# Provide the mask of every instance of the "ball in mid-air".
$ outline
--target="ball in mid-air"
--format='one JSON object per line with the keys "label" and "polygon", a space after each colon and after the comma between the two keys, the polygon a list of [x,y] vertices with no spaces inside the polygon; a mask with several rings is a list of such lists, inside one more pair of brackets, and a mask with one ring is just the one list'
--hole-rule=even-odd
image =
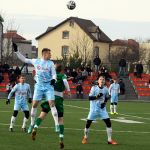
{"label": "ball in mid-air", "polygon": [[67,8],[70,10],[71,10],[75,9],[76,5],[76,3],[75,2],[71,0],[71,2],[70,0],[67,4]]}

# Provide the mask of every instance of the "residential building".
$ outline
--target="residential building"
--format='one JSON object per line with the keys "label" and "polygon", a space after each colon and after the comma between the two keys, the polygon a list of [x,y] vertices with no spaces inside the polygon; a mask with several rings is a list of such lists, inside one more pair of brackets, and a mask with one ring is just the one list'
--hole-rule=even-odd
{"label": "residential building", "polygon": [[35,38],[38,42],[38,57],[41,57],[41,52],[43,48],[51,48],[52,58],[54,60],[66,58],[67,58],[71,55],[76,52],[80,53],[79,54],[83,59],[86,64],[89,60],[93,60],[94,56],[98,54],[102,61],[102,62],[107,63],[109,62],[109,51],[111,40],[103,31],[90,20],[83,19],[76,17],[70,17],[53,27],[48,27],[48,29],[42,34]]}

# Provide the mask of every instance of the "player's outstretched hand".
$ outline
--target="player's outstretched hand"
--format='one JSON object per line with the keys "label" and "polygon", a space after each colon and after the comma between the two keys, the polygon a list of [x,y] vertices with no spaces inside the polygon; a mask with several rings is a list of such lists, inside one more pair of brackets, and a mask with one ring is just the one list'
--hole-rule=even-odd
{"label": "player's outstretched hand", "polygon": [[29,102],[31,105],[32,101],[32,98],[29,98],[28,100],[28,104]]}
{"label": "player's outstretched hand", "polygon": [[10,99],[7,99],[6,101],[6,105],[10,104]]}
{"label": "player's outstretched hand", "polygon": [[99,93],[97,96],[97,99],[103,96],[103,93]]}
{"label": "player's outstretched hand", "polygon": [[54,86],[55,82],[55,79],[52,79],[50,83],[50,84]]}
{"label": "player's outstretched hand", "polygon": [[103,109],[105,107],[106,103],[105,102],[101,104],[101,109]]}
{"label": "player's outstretched hand", "polygon": [[13,47],[13,49],[16,53],[18,51],[18,47],[16,43],[13,43],[12,45]]}

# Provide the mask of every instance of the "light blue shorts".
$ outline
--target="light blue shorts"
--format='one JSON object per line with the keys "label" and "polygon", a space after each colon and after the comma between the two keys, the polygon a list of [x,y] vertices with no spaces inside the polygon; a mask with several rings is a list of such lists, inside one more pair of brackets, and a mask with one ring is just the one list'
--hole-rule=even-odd
{"label": "light blue shorts", "polygon": [[102,109],[100,109],[96,111],[90,111],[87,118],[89,120],[103,119],[105,119],[109,118],[109,116],[107,112],[105,107]]}
{"label": "light blue shorts", "polygon": [[18,112],[21,108],[22,111],[29,111],[29,107],[28,106],[27,101],[19,101],[21,102],[15,101],[14,108],[14,110],[18,110]]}
{"label": "light blue shorts", "polygon": [[39,84],[41,83],[36,83],[34,87],[34,91],[33,100],[40,101],[41,101],[44,96],[47,101],[50,100],[55,100],[54,93],[54,88],[51,84],[50,86],[50,83],[43,83]]}
{"label": "light blue shorts", "polygon": [[118,95],[114,94],[116,95],[112,95],[111,98],[111,103],[115,103],[114,102],[118,103]]}

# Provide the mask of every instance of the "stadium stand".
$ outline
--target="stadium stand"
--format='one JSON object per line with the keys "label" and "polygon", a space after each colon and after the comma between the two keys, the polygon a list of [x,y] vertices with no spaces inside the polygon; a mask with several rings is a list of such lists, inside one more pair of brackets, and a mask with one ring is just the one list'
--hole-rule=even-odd
{"label": "stadium stand", "polygon": [[142,78],[138,78],[134,76],[135,75],[131,73],[130,75],[129,73],[129,78],[131,81],[133,85],[134,89],[138,96],[138,99],[146,99],[150,100],[150,88],[149,88],[147,83],[149,82],[150,78],[150,74],[142,74]]}

